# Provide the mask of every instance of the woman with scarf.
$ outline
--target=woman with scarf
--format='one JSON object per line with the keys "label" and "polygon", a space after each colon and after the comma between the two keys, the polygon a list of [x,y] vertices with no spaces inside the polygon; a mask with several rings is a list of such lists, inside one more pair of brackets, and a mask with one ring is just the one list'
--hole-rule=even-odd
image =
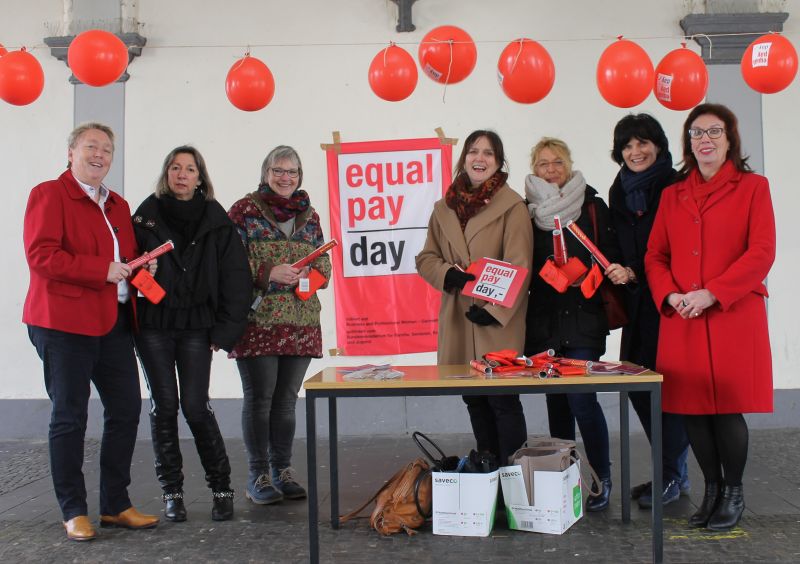
{"label": "woman with scarf", "polygon": [[[504,307],[460,294],[461,290],[474,276],[463,271],[470,264],[484,257],[496,259],[530,269],[532,252],[532,230],[522,198],[506,184],[507,169],[502,142],[494,131],[478,130],[468,136],[454,171],[455,178],[444,197],[436,203],[430,219],[425,247],[416,258],[416,266],[419,273],[430,285],[442,292],[439,320],[438,345],[438,364],[464,364],[481,357],[486,353],[503,349],[523,350],[528,278],[512,307]],[[527,430],[523,409],[518,395],[473,396],[464,396],[479,452],[493,454],[502,467],[527,438]]]}
{"label": "woman with scarf", "polygon": [[[607,207],[594,189],[586,183],[580,171],[573,170],[570,150],[562,140],[544,137],[533,147],[531,155],[532,174],[527,176],[525,190],[534,230],[533,272],[538,273],[554,252],[553,238],[554,216],[558,214],[564,227],[573,220],[611,262],[619,260],[620,252]],[[536,274],[532,281],[526,321],[525,355],[531,355],[553,348],[561,356],[585,360],[597,360],[605,353],[606,336],[610,333],[599,291],[588,298],[584,296],[578,279],[562,294]],[[602,482],[596,485],[601,493],[586,502],[586,511],[601,511],[608,507],[612,483],[611,478],[608,429],[605,416],[594,392],[568,394],[546,394],[550,434],[554,437],[575,440],[575,419],[583,440],[588,460]],[[588,268],[592,266],[592,257],[577,239],[567,232],[563,234],[568,257],[576,257]]]}
{"label": "woman with scarf", "polygon": [[[654,303],[644,272],[644,260],[647,244],[663,189],[677,180],[667,138],[659,122],[649,114],[626,115],[614,128],[612,158],[621,167],[609,191],[609,206],[622,253],[622,263],[611,264],[605,273],[613,284],[625,285],[626,306],[629,321],[622,331],[622,340],[619,358],[655,370],[660,315]],[[687,465],[688,443],[682,415],[665,412],[662,417],[663,472],[662,501],[667,504],[677,501],[682,494],[688,494],[689,484]],[[642,392],[630,392],[629,397],[649,440],[651,419],[649,394]],[[651,482],[632,487],[631,494],[642,509],[652,507]]]}
{"label": "woman with scarf", "polygon": [[697,512],[689,520],[690,526],[726,531],[737,524],[745,508],[742,479],[747,458],[749,433],[743,413],[773,411],[771,356],[766,307],[767,290],[764,283],[775,257],[775,222],[767,178],[751,172],[742,151],[737,119],[727,107],[717,104],[702,104],[690,111],[683,129],[683,166],[679,173],[682,180],[665,190],[653,225],[645,261],[647,279],[661,316],[656,369],[664,375],[663,407],[667,412],[684,414],[689,441],[705,480],[704,497]]}
{"label": "woman with scarf", "polygon": [[248,323],[243,336],[229,356],[236,359],[243,387],[242,428],[250,468],[245,497],[257,505],[273,504],[284,499],[303,499],[306,495],[305,489],[297,483],[291,463],[292,445],[295,433],[295,410],[298,393],[311,359],[322,357],[322,339],[320,321],[321,304],[315,294],[304,301],[294,292],[301,279],[309,277],[310,268],[316,269],[328,281],[332,265],[327,255],[320,256],[307,267],[297,268],[291,266],[324,243],[319,216],[310,204],[308,192],[301,190],[303,175],[300,157],[291,146],[277,146],[263,160],[259,189],[234,203],[229,213],[247,250],[254,289]]}
{"label": "woman with scarf", "polygon": [[162,487],[166,520],[186,521],[183,491],[182,456],[180,452],[177,415],[180,407],[192,433],[213,497],[212,520],[227,520],[233,517],[233,492],[230,486],[230,465],[216,419],[209,402],[209,389],[212,353],[220,349],[230,351],[245,327],[251,289],[244,248],[233,225],[222,207],[214,198],[214,190],[202,155],[192,146],[181,146],[171,151],[165,159],[155,192],[142,203],[134,214],[133,222],[139,249],[149,251],[171,239],[174,250],[158,258],[155,280],[165,291],[165,296],[157,305],[140,296],[137,302],[139,332],[134,339],[151,396],[150,420],[157,476]]}

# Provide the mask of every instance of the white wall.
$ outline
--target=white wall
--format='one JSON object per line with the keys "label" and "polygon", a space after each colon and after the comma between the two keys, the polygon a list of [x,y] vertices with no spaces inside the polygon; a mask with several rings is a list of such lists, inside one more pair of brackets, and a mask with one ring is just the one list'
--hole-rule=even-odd
{"label": "white wall", "polygon": [[[462,138],[476,128],[493,127],[503,138],[511,167],[510,184],[520,190],[528,167],[528,149],[543,135],[561,136],[571,145],[576,166],[604,196],[617,169],[609,157],[613,125],[629,111],[612,107],[601,98],[595,86],[595,66],[600,53],[619,33],[638,41],[656,63],[670,50],[679,47],[684,3],[676,0],[575,1],[552,3],[515,0],[493,3],[477,0],[421,0],[412,8],[416,33],[396,33],[397,7],[388,0],[296,0],[292,2],[229,0],[225,2],[140,0],[138,13],[148,45],[129,69],[132,78],[126,85],[125,193],[133,208],[151,191],[164,155],[177,144],[194,143],[205,155],[222,204],[226,207],[256,187],[262,159],[275,144],[293,144],[304,160],[305,184],[329,234],[325,159],[319,144],[330,142],[332,130],[341,130],[343,141],[435,136],[434,128],[441,125],[448,136]],[[67,66],[51,57],[40,40],[47,35],[43,23],[61,19],[61,0],[38,0],[15,5],[0,21],[0,41],[7,46],[28,45],[44,67],[47,82],[41,99],[22,109],[0,102],[0,162],[7,198],[0,210],[0,229],[7,247],[0,310],[0,398],[45,398],[40,364],[19,320],[28,280],[21,239],[23,213],[28,192],[37,182],[57,176],[65,166],[65,138],[71,128],[73,99]],[[790,367],[799,360],[800,348],[792,287],[797,270],[799,228],[789,215],[800,201],[795,189],[792,163],[800,119],[796,110],[799,86],[797,80],[787,91],[764,97],[765,170],[771,181],[778,222],[779,258],[770,276],[770,312],[776,388],[799,388],[800,378]],[[366,79],[370,59],[391,40],[399,43],[415,57],[418,43],[428,30],[444,23],[465,28],[478,43],[478,63],[470,78],[445,90],[421,74],[415,94],[402,103],[386,103],[372,94]],[[550,52],[556,64],[556,84],[547,99],[530,107],[513,103],[503,95],[496,82],[496,60],[508,41],[524,36],[539,40]],[[276,80],[276,96],[264,110],[252,114],[236,110],[225,98],[224,79],[229,67],[248,47],[271,68]],[[212,392],[214,397],[239,397],[242,391],[233,361],[216,356]],[[634,111],[652,112],[666,128],[675,154],[679,153],[679,131],[686,113],[666,110],[651,97]],[[326,357],[312,363],[310,374],[325,365],[384,361],[408,364],[435,362],[433,353],[391,358],[334,358]],[[322,292],[324,350],[335,347],[333,290]],[[800,46],[800,0],[788,1],[787,36]],[[614,357],[619,339],[609,338],[609,356]]]}

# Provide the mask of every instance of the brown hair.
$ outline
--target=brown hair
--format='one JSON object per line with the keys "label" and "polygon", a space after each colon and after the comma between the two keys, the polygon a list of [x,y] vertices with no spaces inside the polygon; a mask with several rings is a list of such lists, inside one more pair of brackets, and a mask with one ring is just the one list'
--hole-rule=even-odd
{"label": "brown hair", "polygon": [[204,159],[199,151],[194,147],[185,144],[170,151],[164,160],[161,173],[155,189],[155,196],[158,198],[171,193],[168,183],[168,169],[178,154],[187,154],[192,155],[198,168],[200,185],[198,187],[204,194],[206,200],[214,200],[214,192],[213,185],[210,179]]}
{"label": "brown hair", "polygon": [[461,154],[454,168],[453,177],[456,178],[462,174],[466,174],[465,167],[466,156],[471,148],[481,137],[485,137],[488,141],[494,153],[495,159],[499,166],[499,170],[503,170],[507,171],[507,162],[505,158],[504,150],[502,141],[496,132],[489,130],[475,130],[465,139]]}
{"label": "brown hair", "polygon": [[709,114],[721,119],[724,124],[725,134],[729,144],[727,158],[731,160],[737,171],[748,172],[752,170],[747,163],[748,157],[742,155],[741,140],[738,128],[738,121],[734,113],[727,106],[720,104],[706,103],[697,106],[690,112],[684,124],[682,135],[682,143],[683,157],[682,166],[679,172],[680,178],[685,178],[690,172],[698,167],[697,161],[692,151],[689,130],[696,119],[702,115]]}

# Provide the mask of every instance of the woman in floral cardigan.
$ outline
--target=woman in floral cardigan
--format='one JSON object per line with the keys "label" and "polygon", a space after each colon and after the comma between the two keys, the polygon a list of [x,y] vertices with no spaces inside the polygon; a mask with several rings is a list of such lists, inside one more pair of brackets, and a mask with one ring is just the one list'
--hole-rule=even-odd
{"label": "woman in floral cardigan", "polygon": [[292,444],[295,432],[295,407],[299,390],[312,357],[321,358],[322,344],[320,321],[320,303],[315,294],[303,301],[294,293],[299,281],[308,277],[311,268],[320,272],[326,280],[330,278],[331,264],[324,254],[302,269],[290,266],[324,243],[319,216],[310,204],[308,193],[300,189],[303,175],[300,158],[292,147],[278,146],[270,152],[262,164],[261,183],[257,191],[247,195],[232,206],[229,214],[246,246],[254,285],[253,301],[245,333],[229,356],[236,359],[242,382],[244,398],[242,416],[243,435],[248,455],[249,470],[246,497],[256,504],[271,504],[285,499],[303,499],[306,495],[305,489],[295,481],[291,464]]}

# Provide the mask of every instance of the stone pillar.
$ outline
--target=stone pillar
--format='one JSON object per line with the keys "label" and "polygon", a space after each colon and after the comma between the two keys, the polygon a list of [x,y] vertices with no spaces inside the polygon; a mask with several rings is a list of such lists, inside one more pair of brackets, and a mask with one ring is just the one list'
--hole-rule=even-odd
{"label": "stone pillar", "polygon": [[[63,13],[60,27],[61,35],[44,38],[44,42],[51,48],[51,54],[66,64],[69,45],[78,33],[91,29],[103,29],[117,35],[128,48],[129,65],[140,53],[147,40],[138,34],[137,5],[135,0],[120,0],[113,2],[106,0],[63,0]],[[109,125],[115,133],[115,152],[113,164],[105,181],[106,185],[124,195],[125,115],[125,84],[131,77],[126,70],[116,83],[100,88],[85,85],[72,75],[69,80],[74,86],[74,124],[95,121]]]}

